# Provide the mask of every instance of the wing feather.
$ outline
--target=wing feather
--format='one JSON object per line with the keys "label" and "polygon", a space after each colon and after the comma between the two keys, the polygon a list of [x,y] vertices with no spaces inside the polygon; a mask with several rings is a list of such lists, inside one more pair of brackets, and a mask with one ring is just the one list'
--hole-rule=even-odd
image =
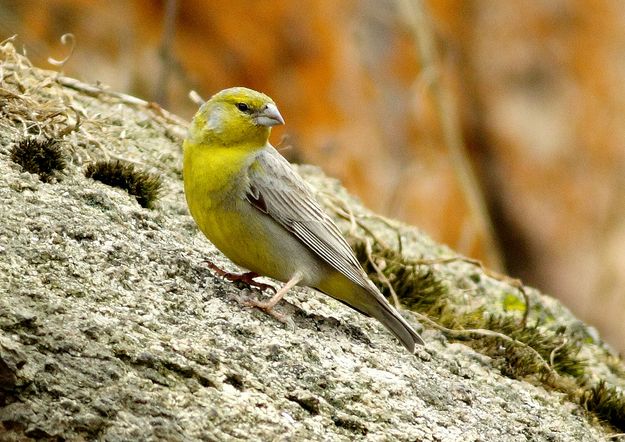
{"label": "wing feather", "polygon": [[331,266],[362,287],[369,288],[370,284],[351,248],[345,240],[337,226],[323,210],[314,197],[312,191],[284,158],[272,146],[268,146],[261,150],[248,169],[248,182],[247,198],[250,203],[271,217]]}

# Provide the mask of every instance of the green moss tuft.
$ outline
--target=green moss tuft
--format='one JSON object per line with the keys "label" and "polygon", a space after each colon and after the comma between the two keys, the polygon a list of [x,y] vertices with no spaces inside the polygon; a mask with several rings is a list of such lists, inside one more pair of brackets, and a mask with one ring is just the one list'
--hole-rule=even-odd
{"label": "green moss tuft", "polygon": [[[429,267],[416,265],[406,264],[402,255],[397,251],[374,244],[372,252],[373,258],[382,263],[382,272],[391,284],[400,301],[409,309],[426,313],[431,309],[440,309],[440,300],[448,298],[449,292],[447,284],[434,273]],[[388,287],[382,280],[367,256],[366,246],[364,242],[358,242],[353,247],[357,257],[370,278],[387,298],[391,295]]]}
{"label": "green moss tuft", "polygon": [[138,171],[133,164],[116,161],[100,161],[88,165],[85,172],[85,176],[101,182],[108,185],[126,190],[131,195],[135,196],[139,204],[145,208],[153,208],[161,187],[162,183],[160,176],[143,171]]}
{"label": "green moss tuft", "polygon": [[10,157],[12,161],[18,164],[25,170],[30,173],[37,174],[43,182],[49,183],[56,172],[64,170],[66,166],[65,156],[62,148],[56,140],[48,139],[26,138],[16,143],[10,150]]}
{"label": "green moss tuft", "polygon": [[595,414],[600,418],[621,430],[625,430],[625,396],[615,388],[606,385],[605,381],[601,380],[598,384],[591,388],[586,390],[581,394],[579,402],[582,407]]}
{"label": "green moss tuft", "polygon": [[517,318],[506,316],[491,316],[486,322],[482,328],[497,331],[526,344],[535,350],[559,374],[579,378],[585,374],[586,362],[578,356],[580,348],[579,340],[565,336],[566,330],[559,330],[555,331],[542,327],[538,324],[532,326],[520,327]]}

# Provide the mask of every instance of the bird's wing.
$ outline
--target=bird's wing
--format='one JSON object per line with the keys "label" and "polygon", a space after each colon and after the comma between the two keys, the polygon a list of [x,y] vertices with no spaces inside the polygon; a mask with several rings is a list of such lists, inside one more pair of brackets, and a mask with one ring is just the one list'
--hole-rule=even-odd
{"label": "bird's wing", "polygon": [[331,266],[357,284],[365,288],[372,288],[352,250],[343,237],[337,226],[323,210],[315,199],[309,187],[282,156],[273,147],[268,146],[257,154],[248,171],[249,183],[246,196],[248,201],[258,209],[270,216]]}

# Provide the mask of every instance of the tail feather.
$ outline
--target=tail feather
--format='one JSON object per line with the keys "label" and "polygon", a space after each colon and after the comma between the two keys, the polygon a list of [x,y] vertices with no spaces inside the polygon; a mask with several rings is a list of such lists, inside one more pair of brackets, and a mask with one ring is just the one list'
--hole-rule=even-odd
{"label": "tail feather", "polygon": [[335,279],[324,287],[319,287],[318,289],[365,315],[372,316],[384,325],[411,353],[415,353],[416,346],[425,344],[422,338],[402,316],[397,310],[393,308],[375,286],[365,288],[357,285],[345,278],[341,278],[340,283]]}
{"label": "tail feather", "polygon": [[422,338],[402,316],[399,312],[395,309],[385,300],[379,303],[379,307],[372,309],[369,313],[384,325],[388,330],[392,332],[395,336],[411,353],[415,353],[416,345],[423,345],[425,344]]}

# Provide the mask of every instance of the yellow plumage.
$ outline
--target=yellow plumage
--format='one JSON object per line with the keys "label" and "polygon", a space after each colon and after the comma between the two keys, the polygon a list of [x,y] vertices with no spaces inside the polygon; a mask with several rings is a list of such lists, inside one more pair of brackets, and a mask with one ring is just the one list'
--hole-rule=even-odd
{"label": "yellow plumage", "polygon": [[285,123],[275,104],[268,96],[246,88],[232,88],[219,92],[203,105],[194,118],[187,138],[184,143],[184,164],[183,169],[185,192],[190,212],[201,230],[213,244],[235,263],[257,274],[271,277],[286,283],[269,302],[254,304],[269,311],[293,285],[313,287],[382,322],[411,351],[423,341],[407,322],[392,308],[368,278],[332,220],[324,213],[306,184],[268,142],[271,126]]}

